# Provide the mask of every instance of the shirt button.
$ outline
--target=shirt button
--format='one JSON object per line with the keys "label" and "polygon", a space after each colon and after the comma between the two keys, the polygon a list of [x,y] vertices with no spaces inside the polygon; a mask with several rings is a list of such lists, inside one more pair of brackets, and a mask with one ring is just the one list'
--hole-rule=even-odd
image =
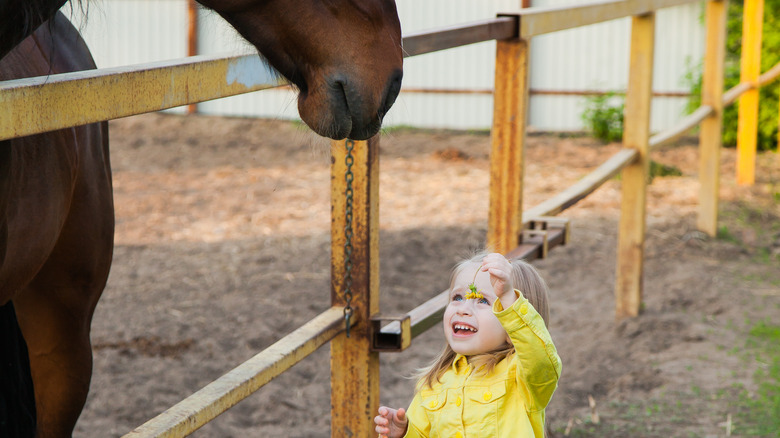
{"label": "shirt button", "polygon": [[490,400],[492,396],[491,392],[485,392],[483,395],[483,399],[486,401]]}
{"label": "shirt button", "polygon": [[431,401],[429,405],[432,408],[436,407],[436,403],[437,405],[436,401]]}
{"label": "shirt button", "polygon": [[458,396],[455,402],[456,406],[460,406],[462,402],[462,400],[460,396]]}
{"label": "shirt button", "polygon": [[520,307],[520,312],[522,315],[526,315],[528,311],[528,305],[525,303],[523,303]]}
{"label": "shirt button", "polygon": [[455,435],[455,438],[463,438],[463,436],[461,432],[457,432]]}

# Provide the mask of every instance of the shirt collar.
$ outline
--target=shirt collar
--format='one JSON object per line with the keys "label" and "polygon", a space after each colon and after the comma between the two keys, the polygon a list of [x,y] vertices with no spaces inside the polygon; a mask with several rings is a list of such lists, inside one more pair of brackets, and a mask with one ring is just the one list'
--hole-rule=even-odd
{"label": "shirt collar", "polygon": [[460,374],[464,372],[469,370],[470,366],[467,357],[461,354],[457,354],[454,359],[452,365],[453,370],[456,374]]}

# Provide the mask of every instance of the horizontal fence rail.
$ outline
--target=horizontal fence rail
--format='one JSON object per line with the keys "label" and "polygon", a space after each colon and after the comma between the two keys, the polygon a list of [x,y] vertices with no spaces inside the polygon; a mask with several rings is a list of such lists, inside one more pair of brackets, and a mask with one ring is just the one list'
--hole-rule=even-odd
{"label": "horizontal fence rail", "polygon": [[[695,127],[715,111],[711,106],[703,105],[684,118],[675,126],[666,131],[655,135],[650,138],[650,147],[655,148],[670,143],[679,138]],[[724,93],[722,100],[724,107],[730,105],[738,99],[740,95],[752,89],[765,86],[780,77],[780,62],[760,76],[758,83],[743,82],[733,87]]]}
{"label": "horizontal fence rail", "polygon": [[[53,130],[162,110],[224,97],[288,85],[287,81],[269,67],[260,55],[252,54],[239,56],[198,56],[182,59],[114,68],[92,70],[13,80],[0,82],[0,124],[0,140],[36,134]],[[512,37],[517,31],[516,18],[503,17],[407,36],[403,41],[406,56],[418,55],[479,42]]]}
{"label": "horizontal fence rail", "polygon": [[0,82],[0,140],[35,134],[53,130],[166,109],[207,100],[276,87],[287,83],[256,54],[250,55],[223,57],[198,56],[181,60],[152,63],[126,67],[92,70]]}
{"label": "horizontal fence rail", "polygon": [[626,17],[644,15],[657,10],[689,3],[699,2],[699,0],[616,0],[612,1],[585,4],[580,6],[571,5],[548,7],[535,7],[523,9],[516,12],[520,17],[520,25],[519,36],[524,39],[540,35],[574,28],[609,21]]}
{"label": "horizontal fence rail", "polygon": [[403,38],[403,49],[405,57],[409,57],[486,41],[513,38],[517,36],[517,17],[500,17],[496,19],[487,20],[431,30],[409,35]]}
{"label": "horizontal fence rail", "polygon": [[189,434],[201,427],[297,363],[345,330],[344,321],[344,309],[340,307],[332,307],[226,374],[123,437],[128,438],[155,437],[177,437]]}

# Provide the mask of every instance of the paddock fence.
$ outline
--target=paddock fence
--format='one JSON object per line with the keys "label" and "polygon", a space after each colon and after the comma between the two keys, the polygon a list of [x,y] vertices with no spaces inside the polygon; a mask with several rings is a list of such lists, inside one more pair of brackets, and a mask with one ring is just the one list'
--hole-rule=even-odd
{"label": "paddock fence", "polygon": [[[699,0],[627,0],[592,3],[563,8],[523,8],[494,19],[409,35],[402,40],[407,57],[489,40],[497,40],[487,245],[497,252],[530,260],[546,256],[549,250],[568,241],[568,221],[554,217],[588,195],[612,177],[622,173],[622,200],[618,245],[616,289],[616,318],[636,316],[640,310],[647,178],[650,148],[669,143],[699,125],[701,154],[699,228],[713,236],[717,223],[718,168],[723,108],[743,93],[769,83],[780,75],[780,66],[776,66],[755,81],[745,82],[723,94],[726,1],[706,1],[707,34],[702,106],[671,130],[651,137],[649,127],[653,59],[654,19],[656,10]],[[447,300],[445,291],[404,315],[384,315],[379,312],[378,136],[363,142],[335,141],[331,171],[332,211],[331,308],[189,397],[124,436],[129,437],[168,437],[189,435],[328,342],[331,346],[332,436],[373,436],[373,416],[379,403],[379,352],[403,350],[413,338],[439,322]],[[534,36],[615,19],[632,16],[630,75],[626,97],[624,148],[574,185],[537,206],[523,211],[523,155],[528,107],[528,41]],[[198,57],[166,62],[0,82],[0,140],[196,103],[201,101],[285,85],[255,56]],[[351,301],[345,300],[345,265],[347,253],[351,262]],[[355,177],[350,183],[351,200],[346,199],[347,146],[353,150],[349,166]],[[351,205],[352,235],[348,243],[345,236],[347,202]],[[347,338],[344,314],[347,303],[353,309]]]}

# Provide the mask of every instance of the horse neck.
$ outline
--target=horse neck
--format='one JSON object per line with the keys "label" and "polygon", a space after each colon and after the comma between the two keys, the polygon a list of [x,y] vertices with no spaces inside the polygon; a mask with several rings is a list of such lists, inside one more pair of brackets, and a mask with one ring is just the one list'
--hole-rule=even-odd
{"label": "horse neck", "polygon": [[22,41],[30,35],[42,24],[51,18],[68,0],[4,0],[0,5],[0,37],[0,60]]}

